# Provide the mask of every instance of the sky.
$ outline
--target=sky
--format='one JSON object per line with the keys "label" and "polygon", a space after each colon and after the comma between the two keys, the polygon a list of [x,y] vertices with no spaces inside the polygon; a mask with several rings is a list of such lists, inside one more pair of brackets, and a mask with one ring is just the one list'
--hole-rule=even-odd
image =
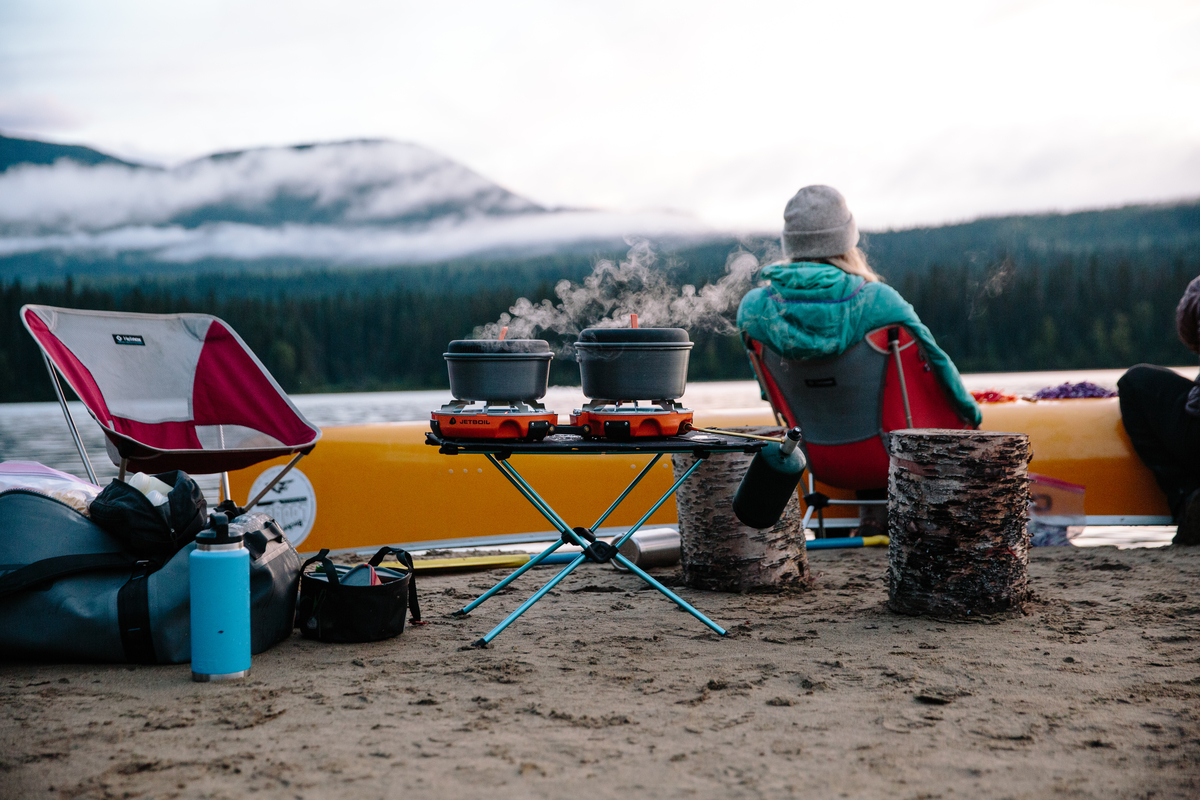
{"label": "sky", "polygon": [[862,227],[869,230],[937,224],[996,214],[1068,210],[1200,198],[1200,2],[1087,0],[979,2],[473,2],[256,2],[6,0],[0,7],[0,133],[90,146],[134,160],[172,165],[216,151],[373,137],[417,143],[464,164],[518,194],[550,207],[683,212],[719,229],[778,231],[787,199],[804,184],[825,183],[842,189]]}

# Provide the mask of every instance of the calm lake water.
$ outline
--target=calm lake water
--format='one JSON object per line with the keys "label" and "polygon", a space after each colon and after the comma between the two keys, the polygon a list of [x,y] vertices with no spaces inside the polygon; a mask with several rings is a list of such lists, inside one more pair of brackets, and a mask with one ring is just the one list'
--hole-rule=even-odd
{"label": "calm lake water", "polygon": [[[58,403],[19,403],[0,405],[0,460],[32,460],[75,475],[87,476]],[[426,391],[293,395],[292,399],[308,420],[321,427],[388,422],[427,420],[430,411],[451,400],[448,390]],[[1087,380],[1113,390],[1123,370],[1093,370],[1053,372],[973,374],[962,376],[969,390],[995,389],[1016,394],[1028,394],[1048,386]],[[681,401],[692,410],[767,408],[754,381],[691,383]],[[1157,546],[1169,543],[1174,528],[1088,528],[1076,543],[1082,545]],[[105,455],[103,434],[80,402],[69,404],[101,485],[116,477],[117,469]],[[564,414],[586,402],[578,387],[552,387],[544,400],[546,406]],[[218,496],[216,476],[199,476],[198,481],[210,499]],[[1188,377],[1195,377],[1196,368],[1175,368]]]}

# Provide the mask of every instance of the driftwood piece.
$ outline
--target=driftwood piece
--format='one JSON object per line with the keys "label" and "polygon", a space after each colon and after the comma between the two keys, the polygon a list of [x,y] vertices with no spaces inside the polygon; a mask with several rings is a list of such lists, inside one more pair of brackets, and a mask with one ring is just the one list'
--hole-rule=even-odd
{"label": "driftwood piece", "polygon": [[[710,456],[676,492],[681,542],[681,558],[684,583],[691,587],[709,590],[739,592],[810,588],[812,581],[806,554],[803,518],[796,495],[791,498],[780,520],[771,528],[759,530],[743,525],[732,511],[733,498],[753,456],[742,453],[721,453]],[[676,480],[695,462],[692,455],[674,455],[672,460]],[[745,427],[731,430],[770,436],[783,435],[779,428]]]}
{"label": "driftwood piece", "polygon": [[1018,611],[1029,596],[1027,571],[1029,540],[1027,524],[1029,490],[1027,467],[1032,454],[1026,434],[932,429],[912,429],[891,433],[889,483],[889,609],[903,614],[960,617]]}

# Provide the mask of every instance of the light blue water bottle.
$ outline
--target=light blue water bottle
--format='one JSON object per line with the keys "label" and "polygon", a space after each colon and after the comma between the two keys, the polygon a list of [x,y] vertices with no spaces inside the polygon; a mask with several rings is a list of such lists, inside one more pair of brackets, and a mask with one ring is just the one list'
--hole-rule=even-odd
{"label": "light blue water bottle", "polygon": [[189,557],[191,636],[191,667],[193,680],[202,682],[246,677],[251,667],[250,621],[249,554],[244,545],[240,531],[230,531],[227,515],[215,512],[210,518],[211,526],[196,537],[196,547]]}

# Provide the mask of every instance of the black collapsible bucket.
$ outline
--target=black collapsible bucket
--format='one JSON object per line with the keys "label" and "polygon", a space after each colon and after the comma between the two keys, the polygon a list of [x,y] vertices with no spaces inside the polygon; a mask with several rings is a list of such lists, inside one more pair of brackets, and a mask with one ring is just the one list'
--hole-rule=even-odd
{"label": "black collapsible bucket", "polygon": [[[328,550],[324,549],[304,563],[301,572],[299,600],[296,607],[296,625],[305,637],[333,643],[369,642],[391,638],[404,632],[406,612],[411,608],[413,623],[419,623],[421,619],[416,592],[412,556],[404,550],[384,546],[367,563],[373,567],[378,566],[387,554],[394,553],[407,570],[381,569],[379,574],[382,584],[371,586],[352,586],[341,583],[338,576],[346,574],[344,566],[341,571],[328,559]],[[322,572],[318,575],[307,570],[315,562],[322,564]]]}

